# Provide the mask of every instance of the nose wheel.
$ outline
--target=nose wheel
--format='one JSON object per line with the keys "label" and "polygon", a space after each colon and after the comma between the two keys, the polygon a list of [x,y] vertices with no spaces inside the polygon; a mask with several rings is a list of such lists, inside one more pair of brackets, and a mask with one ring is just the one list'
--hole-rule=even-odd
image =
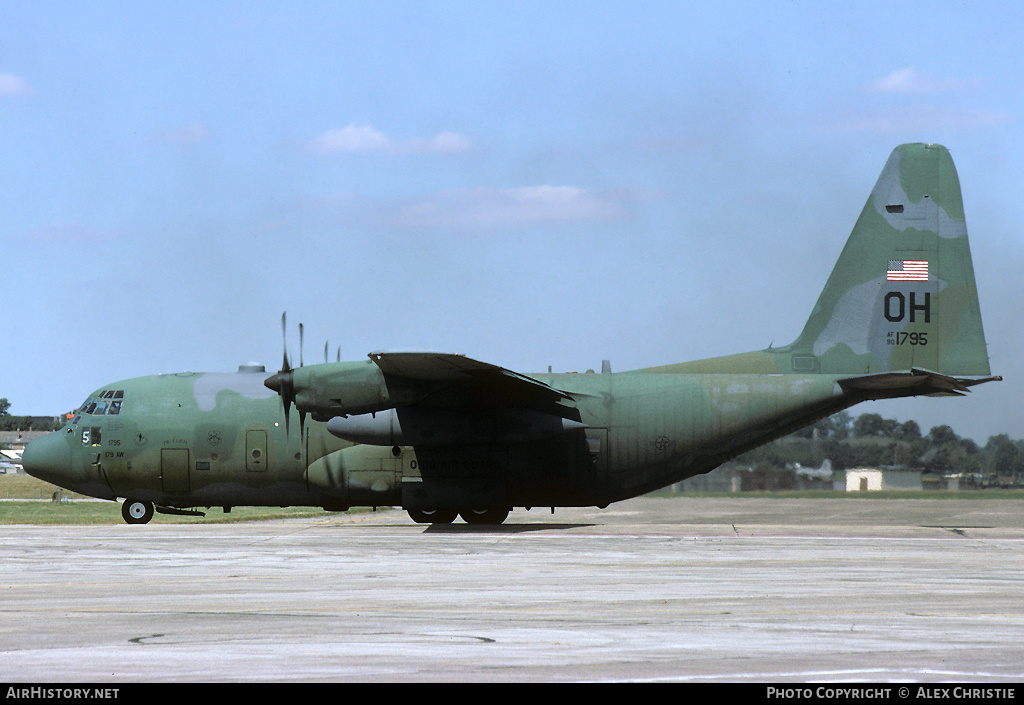
{"label": "nose wheel", "polygon": [[121,513],[126,523],[131,524],[143,524],[147,523],[152,519],[154,512],[154,507],[151,502],[127,499],[122,503]]}

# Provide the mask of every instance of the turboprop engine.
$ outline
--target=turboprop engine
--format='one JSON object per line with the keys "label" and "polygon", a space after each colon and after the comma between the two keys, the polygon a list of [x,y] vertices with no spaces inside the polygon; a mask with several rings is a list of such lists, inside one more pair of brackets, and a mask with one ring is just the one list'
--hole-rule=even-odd
{"label": "turboprop engine", "polygon": [[268,378],[264,385],[279,393],[287,403],[293,403],[300,412],[309,413],[317,420],[322,421],[338,416],[372,413],[415,401],[419,394],[409,387],[399,391],[397,396],[390,391],[378,366],[368,359],[364,361],[329,363],[283,370]]}
{"label": "turboprop engine", "polygon": [[331,418],[325,427],[334,436],[357,443],[384,446],[431,446],[464,443],[469,439],[474,443],[514,443],[538,440],[586,427],[585,423],[529,409],[491,409],[472,411],[441,409],[426,407],[404,407],[375,413]]}

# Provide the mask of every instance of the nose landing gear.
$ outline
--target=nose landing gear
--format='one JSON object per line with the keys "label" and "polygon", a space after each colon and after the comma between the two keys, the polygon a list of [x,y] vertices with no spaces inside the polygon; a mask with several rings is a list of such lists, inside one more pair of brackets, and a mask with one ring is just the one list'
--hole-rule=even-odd
{"label": "nose landing gear", "polygon": [[152,518],[154,514],[154,506],[151,502],[129,499],[125,499],[122,505],[121,512],[126,523],[131,524],[144,524],[149,522]]}

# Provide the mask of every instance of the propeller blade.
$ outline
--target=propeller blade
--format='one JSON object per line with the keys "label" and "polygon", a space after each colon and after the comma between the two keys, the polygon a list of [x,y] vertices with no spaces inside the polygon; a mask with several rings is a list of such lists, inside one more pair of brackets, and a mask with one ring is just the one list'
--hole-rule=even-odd
{"label": "propeller blade", "polygon": [[281,318],[282,332],[283,348],[284,352],[283,357],[282,372],[290,370],[287,352],[287,343],[286,312],[283,312]]}

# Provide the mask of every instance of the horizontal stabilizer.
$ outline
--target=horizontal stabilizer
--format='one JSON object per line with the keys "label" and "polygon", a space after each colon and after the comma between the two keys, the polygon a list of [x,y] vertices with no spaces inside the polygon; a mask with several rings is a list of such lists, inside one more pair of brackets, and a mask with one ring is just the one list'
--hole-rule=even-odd
{"label": "horizontal stabilizer", "polygon": [[854,391],[867,392],[868,398],[875,399],[922,395],[933,396],[962,396],[970,391],[970,387],[986,382],[1003,380],[1001,376],[972,377],[954,377],[919,368],[913,368],[909,371],[889,372],[863,375],[842,379],[838,382],[845,391]]}

